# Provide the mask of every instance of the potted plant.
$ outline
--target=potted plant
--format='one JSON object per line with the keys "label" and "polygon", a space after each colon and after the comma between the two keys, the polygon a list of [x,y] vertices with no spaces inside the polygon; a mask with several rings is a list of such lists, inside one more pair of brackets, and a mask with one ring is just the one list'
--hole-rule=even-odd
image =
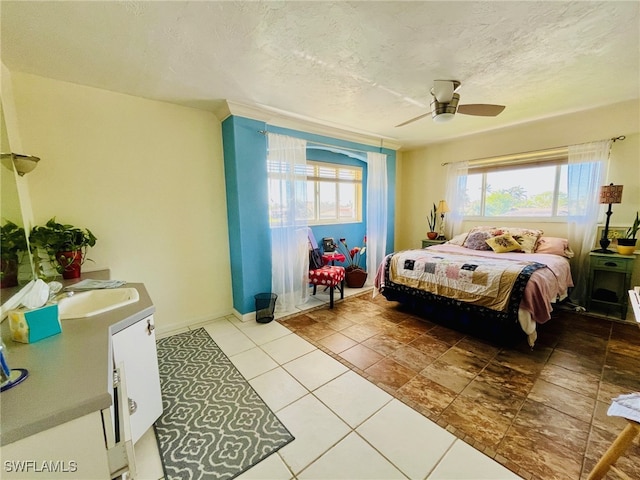
{"label": "potted plant", "polygon": [[57,223],[54,216],[43,226],[34,226],[29,237],[29,241],[33,247],[43,249],[47,254],[52,264],[56,269],[66,279],[79,278],[81,273],[81,266],[85,260],[91,260],[86,257],[87,248],[94,246],[97,239],[89,229],[76,227],[72,225]]}
{"label": "potted plant", "polygon": [[436,231],[437,213],[437,208],[435,202],[432,209],[427,218],[429,229],[427,233],[428,239],[433,240],[438,237],[438,232]]}
{"label": "potted plant", "polygon": [[625,255],[632,255],[635,250],[637,240],[636,237],[637,233],[640,228],[640,221],[639,214],[640,213],[636,212],[636,216],[634,222],[628,229],[625,234],[625,238],[618,238],[617,243],[617,247],[618,253]]}
{"label": "potted plant", "polygon": [[341,238],[338,243],[337,246],[338,251],[344,255],[346,260],[345,275],[345,282],[348,287],[353,288],[362,288],[367,278],[367,273],[365,269],[359,265],[363,260],[366,249],[366,235],[362,247],[356,247],[349,249],[345,238]]}
{"label": "potted plant", "polygon": [[20,262],[19,252],[27,252],[27,244],[25,232],[23,228],[8,220],[1,228],[0,245],[0,260],[1,264],[0,283],[0,288],[6,288],[18,285],[18,266]]}

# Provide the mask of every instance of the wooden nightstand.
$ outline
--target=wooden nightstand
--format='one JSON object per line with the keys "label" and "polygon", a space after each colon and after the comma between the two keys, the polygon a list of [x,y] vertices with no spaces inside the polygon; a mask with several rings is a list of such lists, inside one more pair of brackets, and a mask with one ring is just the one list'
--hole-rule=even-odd
{"label": "wooden nightstand", "polygon": [[435,245],[439,245],[444,243],[448,240],[436,240],[438,239],[432,240],[426,239],[422,239],[422,248],[425,248],[429,246]]}
{"label": "wooden nightstand", "polygon": [[587,310],[591,310],[592,306],[607,311],[613,308],[620,308],[620,319],[625,320],[628,308],[627,293],[630,288],[633,266],[635,259],[635,255],[625,255],[590,252],[589,257],[589,269],[586,306]]}

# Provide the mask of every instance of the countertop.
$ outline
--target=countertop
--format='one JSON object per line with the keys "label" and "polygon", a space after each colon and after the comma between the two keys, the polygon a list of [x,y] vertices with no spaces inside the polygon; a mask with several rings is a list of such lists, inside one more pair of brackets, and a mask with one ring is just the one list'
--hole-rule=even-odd
{"label": "countertop", "polygon": [[[112,403],[111,382],[113,368],[111,354],[111,335],[152,314],[155,308],[143,284],[127,282],[126,287],[137,288],[140,297],[139,301],[93,317],[78,319],[61,320],[62,333],[31,344],[15,343],[11,338],[8,321],[4,321],[1,328],[2,338],[7,348],[7,360],[11,369],[26,368],[30,374],[22,383],[0,394],[0,416],[1,422],[0,445],[5,445],[83,416],[110,407]],[[98,275],[88,275],[82,278],[98,278]],[[62,282],[65,286],[71,282]]]}

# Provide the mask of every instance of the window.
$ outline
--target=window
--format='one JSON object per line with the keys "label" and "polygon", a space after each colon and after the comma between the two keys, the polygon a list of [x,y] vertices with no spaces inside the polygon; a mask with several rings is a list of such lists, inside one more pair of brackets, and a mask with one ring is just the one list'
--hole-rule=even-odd
{"label": "window", "polygon": [[521,162],[503,165],[477,166],[470,166],[466,181],[463,212],[465,217],[539,217],[551,219],[568,216],[568,177],[567,173],[568,169],[566,155],[545,161]]}
{"label": "window", "polygon": [[[358,222],[362,221],[362,185],[363,171],[362,167],[314,161],[307,161],[305,171],[296,172],[296,178],[301,180],[295,182],[299,193],[296,197],[302,199],[296,207],[295,212],[297,219],[305,219],[309,225],[348,223]],[[269,188],[269,200],[270,222],[272,226],[284,224],[290,209],[285,200],[282,190],[287,184],[281,181],[285,173],[277,162],[268,162]]]}

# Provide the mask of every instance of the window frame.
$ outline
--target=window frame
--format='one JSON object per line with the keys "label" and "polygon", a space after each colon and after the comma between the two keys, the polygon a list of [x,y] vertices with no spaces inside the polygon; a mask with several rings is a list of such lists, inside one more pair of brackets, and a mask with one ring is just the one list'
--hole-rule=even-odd
{"label": "window frame", "polygon": [[[560,187],[560,181],[562,174],[562,166],[568,168],[568,155],[566,151],[556,152],[536,158],[526,155],[520,158],[516,156],[507,161],[493,160],[489,159],[470,163],[466,176],[481,174],[481,184],[480,215],[461,215],[465,221],[482,222],[492,221],[511,222],[519,222],[562,223],[567,223],[567,215],[558,215]],[[555,166],[555,176],[553,184],[553,196],[551,208],[552,214],[548,216],[518,216],[512,215],[488,216],[484,214],[486,212],[487,174],[493,172],[501,172],[532,168],[537,166],[542,167]]]}
{"label": "window frame", "polygon": [[[342,224],[361,223],[363,216],[363,189],[364,167],[357,165],[330,162],[322,160],[307,158],[307,167],[311,166],[315,174],[321,169],[327,169],[334,170],[335,174],[334,178],[324,177],[320,175],[307,175],[307,184],[313,181],[313,196],[314,218],[307,220],[309,226]],[[337,216],[333,218],[320,219],[320,187],[321,183],[331,183],[335,185],[335,189],[337,212]],[[349,184],[355,186],[355,208],[356,214],[355,218],[341,219],[339,214],[340,208],[340,184]],[[340,178],[338,170],[351,170],[354,174],[353,179]]]}

